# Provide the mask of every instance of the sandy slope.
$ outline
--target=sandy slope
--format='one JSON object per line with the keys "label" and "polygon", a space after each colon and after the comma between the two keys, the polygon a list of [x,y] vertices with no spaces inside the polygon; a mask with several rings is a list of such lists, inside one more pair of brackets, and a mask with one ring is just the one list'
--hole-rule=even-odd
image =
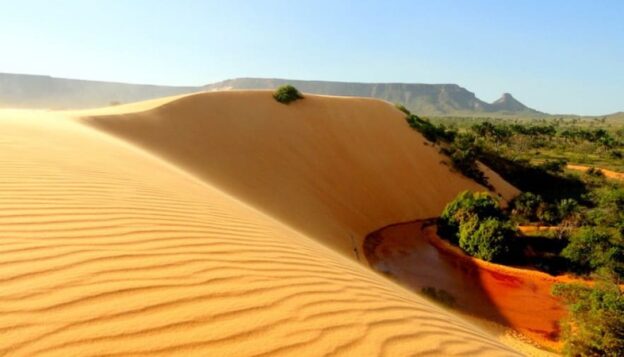
{"label": "sandy slope", "polygon": [[[159,107],[147,106],[148,111],[87,118],[89,124],[125,138],[146,148],[288,224],[338,250],[353,257],[353,249],[361,247],[365,235],[385,225],[405,221],[436,216],[457,193],[464,189],[486,190],[441,164],[445,159],[415,131],[408,128],[403,114],[388,103],[372,99],[307,95],[305,100],[286,105],[274,102],[269,91],[234,91],[208,93],[186,96]],[[516,190],[495,175],[493,182],[505,198],[516,195]]]}
{"label": "sandy slope", "polygon": [[166,355],[348,355],[352,356],[421,354],[508,355],[516,354],[490,336],[307,237],[213,187],[124,142],[53,113],[10,111],[0,111],[0,163],[0,346],[0,355]]}

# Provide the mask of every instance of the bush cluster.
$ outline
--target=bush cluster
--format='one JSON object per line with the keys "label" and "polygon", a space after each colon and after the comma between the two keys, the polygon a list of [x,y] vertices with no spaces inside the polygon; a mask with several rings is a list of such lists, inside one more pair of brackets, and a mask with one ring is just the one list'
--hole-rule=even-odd
{"label": "bush cluster", "polygon": [[594,227],[589,226],[581,228],[572,235],[568,244],[560,254],[571,261],[571,269],[580,274],[587,274],[595,272],[606,272],[614,276],[620,280],[624,278],[624,243],[620,235],[605,227]]}
{"label": "bush cluster", "polygon": [[564,353],[569,356],[624,356],[624,294],[617,284],[607,280],[598,282],[592,287],[579,284],[556,284],[553,288],[552,294],[559,297],[568,305],[569,313],[568,318],[564,319],[562,324],[563,330],[563,338],[565,342]]}
{"label": "bush cluster", "polygon": [[438,233],[443,237],[456,244],[469,255],[488,261],[503,261],[509,258],[515,231],[507,216],[502,210],[497,200],[487,193],[479,192],[464,191],[446,206],[438,221]]}
{"label": "bush cluster", "polygon": [[474,144],[475,139],[474,135],[468,134],[458,134],[457,130],[449,128],[442,124],[434,125],[428,120],[411,113],[404,105],[396,103],[395,106],[406,115],[406,122],[413,128],[418,131],[429,141],[433,143],[441,143],[444,145],[439,151],[449,157],[454,168],[465,176],[490,189],[493,189],[487,178],[477,165],[477,161],[479,156],[479,147]]}
{"label": "bush cluster", "polygon": [[510,204],[512,218],[517,222],[524,224],[534,222],[538,222],[545,225],[553,225],[560,224],[565,221],[572,223],[579,223],[580,205],[574,198],[566,198],[553,202],[548,202],[543,199],[541,195],[530,192],[523,192],[512,200]]}
{"label": "bush cluster", "polygon": [[274,99],[283,104],[288,104],[299,99],[304,99],[303,95],[292,85],[283,85],[276,89],[273,95]]}
{"label": "bush cluster", "polygon": [[441,152],[447,155],[451,160],[453,167],[467,177],[472,179],[487,188],[493,190],[492,186],[483,172],[479,167],[477,163],[479,158],[481,155],[481,150],[480,146],[474,144],[476,139],[473,135],[463,133],[455,136],[453,141],[448,145],[440,150]]}

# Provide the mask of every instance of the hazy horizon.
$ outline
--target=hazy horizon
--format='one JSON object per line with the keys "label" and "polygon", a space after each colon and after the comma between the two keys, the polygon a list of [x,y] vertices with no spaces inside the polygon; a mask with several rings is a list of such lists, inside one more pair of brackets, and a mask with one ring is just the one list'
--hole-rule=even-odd
{"label": "hazy horizon", "polygon": [[42,75],[64,78],[162,85],[197,86],[232,78],[251,77],[371,83],[454,83],[474,92],[480,99],[491,102],[507,91],[526,105],[544,112],[589,115],[602,115],[624,110],[621,95],[624,91],[624,26],[620,18],[624,11],[624,2],[565,1],[509,3],[486,1],[471,3],[409,1],[379,2],[318,2],[296,5],[285,1],[233,1],[225,3],[197,1],[184,1],[174,4],[150,1],[111,1],[104,4],[93,1],[61,1],[51,4],[41,0],[5,4],[0,19],[0,37],[5,46],[0,60],[0,72]]}

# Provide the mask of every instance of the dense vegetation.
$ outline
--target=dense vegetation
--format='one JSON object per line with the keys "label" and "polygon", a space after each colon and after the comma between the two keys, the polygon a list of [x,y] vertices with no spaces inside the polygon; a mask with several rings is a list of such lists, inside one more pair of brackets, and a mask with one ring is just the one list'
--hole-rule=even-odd
{"label": "dense vegetation", "polygon": [[[624,146],[624,128],[606,130],[592,125],[564,122],[560,119],[549,122],[473,121],[462,127],[441,123],[435,124],[410,112],[401,105],[396,106],[405,113],[408,124],[420,132],[430,141],[440,147],[440,151],[448,156],[454,168],[488,188],[492,189],[476,162],[481,161],[524,192],[511,202],[507,212],[487,215],[476,214],[477,220],[472,219],[474,214],[466,206],[479,205],[494,199],[464,193],[448,205],[440,221],[440,228],[443,236],[462,247],[467,253],[490,260],[513,262],[524,254],[517,250],[542,250],[546,253],[530,262],[536,267],[554,273],[567,271],[587,276],[607,266],[617,277],[624,277],[622,263],[624,227],[624,187],[619,183],[608,181],[599,169],[591,169],[584,174],[566,172],[567,157],[532,161],[519,155],[533,149],[561,145],[612,155]],[[551,236],[535,237],[526,244],[509,245],[506,238],[517,224],[557,226]],[[493,239],[505,246],[497,250],[481,241]],[[469,215],[451,219],[456,210]],[[552,259],[543,259],[547,255]]]}
{"label": "dense vegetation", "polygon": [[565,341],[564,354],[571,356],[610,356],[615,357],[624,356],[624,296],[618,285],[611,281],[599,281],[592,287],[579,284],[558,284],[553,287],[553,295],[560,297],[568,304],[570,313],[568,318],[563,321],[563,337]]}
{"label": "dense vegetation", "polygon": [[[624,281],[624,187],[622,183],[608,180],[600,169],[592,167],[583,174],[569,172],[566,168],[568,162],[593,165],[624,171],[624,126],[598,121],[562,120],[481,120],[473,118],[437,118],[431,121],[405,111],[409,125],[420,132],[448,156],[455,169],[491,189],[476,162],[483,162],[523,192],[503,210],[492,194],[464,192],[446,206],[437,224],[440,236],[457,245],[468,254],[485,260],[508,264],[530,266],[552,274],[567,273],[600,279],[595,285],[559,284],[553,288],[553,294],[563,299],[570,309],[569,318],[562,322],[566,354],[574,356],[624,356],[624,296],[619,285]],[[542,225],[554,227],[545,233],[521,234],[517,225]]]}
{"label": "dense vegetation", "polygon": [[514,232],[509,219],[500,207],[499,202],[487,193],[474,193],[470,191],[464,191],[457,198],[448,204],[442,213],[438,223],[438,228],[440,235],[449,239],[452,243],[457,244],[468,254],[487,261],[503,261],[509,256]]}
{"label": "dense vegetation", "polygon": [[303,95],[292,85],[283,85],[276,89],[273,95],[274,99],[283,104],[288,104],[299,99],[304,99]]}
{"label": "dense vegetation", "polygon": [[[510,264],[527,263],[526,251],[540,251],[547,254],[554,252],[544,248],[552,245],[544,242],[555,243],[554,257],[557,269],[547,264],[533,266],[551,272],[565,272],[602,279],[593,285],[579,284],[556,284],[553,288],[553,295],[560,297],[569,307],[569,317],[562,322],[565,353],[571,356],[624,356],[624,294],[619,286],[624,278],[624,243],[622,236],[624,194],[621,187],[616,189],[602,188],[591,193],[597,195],[593,208],[587,208],[570,198],[563,199],[556,205],[546,203],[539,195],[531,193],[520,194],[506,211],[500,208],[497,200],[488,193],[463,192],[454,200],[447,205],[438,221],[438,231],[440,236],[457,245],[469,255],[488,261]],[[559,226],[552,237],[524,237],[517,233],[515,225],[519,222],[531,223],[537,221],[556,222]],[[531,243],[536,239],[542,239],[542,245]],[[435,292],[427,291],[429,295],[436,297]]]}
{"label": "dense vegetation", "polygon": [[466,176],[472,179],[486,187],[492,188],[484,174],[479,168],[477,164],[478,157],[480,156],[480,147],[473,145],[474,140],[471,135],[463,133],[459,134],[456,130],[448,129],[443,125],[434,125],[429,121],[409,112],[404,106],[397,104],[397,108],[406,114],[406,120],[411,127],[422,133],[425,138],[433,143],[438,143],[442,144],[440,151],[449,157],[454,168]]}
{"label": "dense vegetation", "polygon": [[605,118],[583,119],[578,118],[516,119],[470,118],[448,117],[431,118],[431,125],[444,127],[448,130],[459,132],[470,132],[477,135],[481,144],[498,153],[512,160],[524,160],[536,162],[551,161],[567,161],[590,166],[596,166],[624,172],[624,121],[613,120],[609,121]]}

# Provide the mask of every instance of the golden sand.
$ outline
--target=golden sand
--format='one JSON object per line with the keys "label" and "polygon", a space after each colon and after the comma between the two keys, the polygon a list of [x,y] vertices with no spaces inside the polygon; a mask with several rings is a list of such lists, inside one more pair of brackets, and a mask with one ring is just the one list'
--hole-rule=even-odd
{"label": "golden sand", "polygon": [[0,193],[0,354],[13,356],[36,355],[147,355],[216,355],[220,356],[299,355],[397,356],[404,355],[518,355],[489,334],[391,282],[355,261],[351,249],[365,234],[388,223],[438,214],[445,202],[461,190],[480,187],[447,169],[436,149],[424,144],[419,134],[405,128],[402,116],[387,103],[365,99],[343,99],[311,96],[290,106],[277,105],[267,92],[236,92],[193,95],[133,109],[125,114],[122,107],[91,113],[89,118],[76,120],[73,113],[0,110]]}

